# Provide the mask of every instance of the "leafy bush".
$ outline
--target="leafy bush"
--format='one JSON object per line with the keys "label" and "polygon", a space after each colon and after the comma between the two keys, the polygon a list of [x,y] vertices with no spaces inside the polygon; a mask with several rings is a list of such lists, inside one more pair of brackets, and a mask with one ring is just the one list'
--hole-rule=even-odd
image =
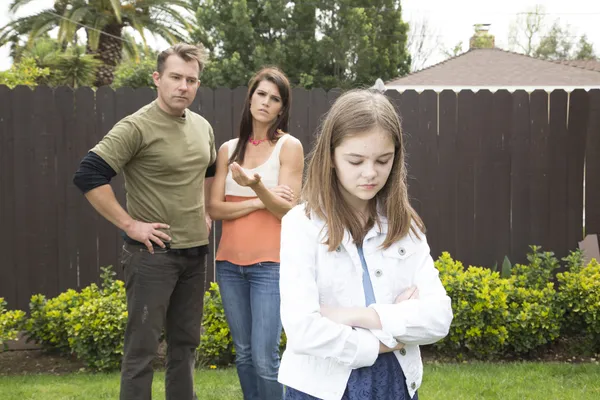
{"label": "leafy bush", "polygon": [[224,312],[218,284],[213,282],[204,297],[202,328],[201,341],[198,350],[199,363],[214,365],[227,365],[233,362],[235,352],[233,342]]}
{"label": "leafy bush", "polygon": [[540,246],[530,246],[531,252],[527,254],[528,264],[518,264],[512,267],[512,275],[515,279],[515,283],[518,287],[527,288],[544,289],[554,276],[556,269],[560,267],[559,260],[555,257],[553,252],[542,252]]}
{"label": "leafy bush", "polygon": [[67,319],[71,312],[79,307],[86,301],[99,297],[100,294],[97,285],[91,284],[80,292],[70,289],[49,300],[44,295],[38,294],[32,296],[30,300],[30,316],[26,322],[25,329],[28,341],[34,341],[47,351],[55,351],[65,355],[71,353],[66,323]]}
{"label": "leafy bush", "polygon": [[505,346],[508,338],[508,331],[504,324],[508,316],[508,293],[510,286],[507,280],[500,278],[499,274],[488,269],[470,266],[466,271],[461,262],[453,260],[448,252],[444,252],[435,263],[436,267],[439,271],[442,282],[452,302],[454,317],[449,334],[445,339],[435,344],[436,348],[455,355],[461,358],[468,356],[479,358],[492,358],[501,352]]}
{"label": "leafy bush", "polygon": [[529,353],[539,347],[552,342],[559,337],[563,310],[556,306],[557,294],[552,280],[555,270],[561,265],[552,252],[542,252],[539,246],[530,246],[531,251],[527,256],[529,264],[518,264],[513,267],[509,280],[510,288],[508,295],[509,311],[507,321],[507,327],[509,331],[508,349],[511,353],[519,355]]}
{"label": "leafy bush", "polygon": [[[235,356],[235,351],[233,342],[224,312],[218,284],[213,282],[210,286],[209,290],[205,293],[202,326],[201,342],[198,348],[198,362],[204,365],[228,365],[234,362]],[[281,354],[287,343],[286,333],[282,331],[279,348]]]}
{"label": "leafy bush", "polygon": [[122,281],[113,279],[115,274],[110,267],[104,268],[103,280],[99,296],[86,299],[79,307],[73,309],[66,317],[66,329],[68,337],[68,341],[71,351],[91,369],[99,371],[107,371],[119,368],[123,352],[123,340],[127,318],[126,298],[124,285]]}
{"label": "leafy bush", "polygon": [[563,321],[562,332],[567,336],[577,336],[584,335],[593,347],[590,351],[596,351],[600,350],[600,265],[596,260],[592,260],[587,266],[582,267],[578,266],[576,262],[571,264],[571,268],[565,272],[557,274],[557,279],[559,283],[558,304],[565,312]]}
{"label": "leafy bush", "polygon": [[153,80],[152,75],[156,68],[156,58],[147,57],[138,62],[133,59],[131,60],[125,61],[118,65],[115,70],[113,82],[111,86],[115,89],[122,87],[138,88],[145,87],[156,88]]}
{"label": "leafy bush", "polygon": [[24,324],[26,315],[22,310],[15,310],[7,311],[6,308],[7,302],[0,296],[0,352],[6,347],[6,341],[17,339],[18,334]]}
{"label": "leafy bush", "polygon": [[4,71],[0,71],[0,85],[6,85],[10,88],[13,88],[19,85],[26,85],[32,87],[36,86],[39,79],[46,77],[50,74],[49,68],[41,68],[37,66],[36,61],[32,58],[23,58],[20,62],[13,64],[10,69]]}
{"label": "leafy bush", "polygon": [[513,276],[510,281],[508,296],[508,302],[509,306],[507,320],[508,338],[507,343],[508,351],[514,355],[527,354],[540,347],[556,340],[559,336],[563,311],[555,305],[557,294],[552,283],[548,283],[543,289],[520,287]]}

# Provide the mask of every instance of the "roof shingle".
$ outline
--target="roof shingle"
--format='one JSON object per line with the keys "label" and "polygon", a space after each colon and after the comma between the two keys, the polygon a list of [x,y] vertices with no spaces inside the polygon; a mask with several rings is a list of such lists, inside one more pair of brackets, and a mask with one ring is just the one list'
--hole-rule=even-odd
{"label": "roof shingle", "polygon": [[472,49],[458,56],[411,74],[386,82],[386,85],[427,86],[585,86],[600,85],[600,62],[557,62],[541,60],[520,54],[495,48],[496,49]]}

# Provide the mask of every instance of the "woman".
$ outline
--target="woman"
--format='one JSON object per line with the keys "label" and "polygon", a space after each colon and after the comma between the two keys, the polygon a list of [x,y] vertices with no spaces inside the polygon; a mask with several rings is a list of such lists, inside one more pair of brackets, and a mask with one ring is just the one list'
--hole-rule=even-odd
{"label": "woman", "polygon": [[452,318],[451,302],[438,276],[425,238],[423,223],[408,201],[404,152],[400,122],[392,104],[382,94],[366,90],[355,90],[340,96],[327,115],[309,162],[302,202],[283,218],[281,240],[281,316],[288,341],[281,363],[279,379],[287,387],[286,400],[340,400],[414,400],[422,379],[422,367],[419,345],[434,343],[447,335]]}
{"label": "woman", "polygon": [[240,124],[239,137],[223,144],[218,152],[216,173],[211,191],[209,214],[214,220],[223,220],[222,233],[216,256],[216,273],[225,313],[231,332],[236,352],[236,366],[245,400],[282,400],[283,388],[277,381],[281,330],[279,284],[279,258],[281,219],[295,204],[295,194],[300,192],[304,162],[304,154],[301,142],[287,133],[291,99],[291,90],[287,77],[276,68],[265,68],[258,72],[250,82]]}

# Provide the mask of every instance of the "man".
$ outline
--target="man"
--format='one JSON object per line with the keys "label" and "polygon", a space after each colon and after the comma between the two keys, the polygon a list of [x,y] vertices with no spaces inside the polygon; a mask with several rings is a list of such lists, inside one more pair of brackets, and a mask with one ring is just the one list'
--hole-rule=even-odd
{"label": "man", "polygon": [[[156,354],[162,329],[166,328],[167,355],[166,378],[166,399],[189,400],[196,398],[193,387],[193,373],[196,349],[199,343],[208,238],[211,221],[205,211],[205,192],[209,193],[216,157],[213,129],[205,119],[187,109],[194,99],[200,83],[199,78],[207,58],[205,47],[179,44],[160,53],[153,78],[157,88],[157,99],[119,122],[83,159],[74,177],[74,183],[84,192],[87,199],[100,214],[123,231],[125,240],[121,263],[124,269],[128,314],[121,374],[120,400],[150,399],[153,374],[151,363]],[[120,172],[124,173],[127,212],[120,206],[109,183],[111,178]]]}

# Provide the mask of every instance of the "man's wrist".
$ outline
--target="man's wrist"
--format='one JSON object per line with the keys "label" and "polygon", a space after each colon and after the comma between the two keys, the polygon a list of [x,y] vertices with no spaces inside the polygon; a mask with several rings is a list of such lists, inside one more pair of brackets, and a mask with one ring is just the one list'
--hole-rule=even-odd
{"label": "man's wrist", "polygon": [[135,222],[136,221],[132,218],[129,218],[120,223],[120,228],[124,231],[126,232],[129,231]]}

